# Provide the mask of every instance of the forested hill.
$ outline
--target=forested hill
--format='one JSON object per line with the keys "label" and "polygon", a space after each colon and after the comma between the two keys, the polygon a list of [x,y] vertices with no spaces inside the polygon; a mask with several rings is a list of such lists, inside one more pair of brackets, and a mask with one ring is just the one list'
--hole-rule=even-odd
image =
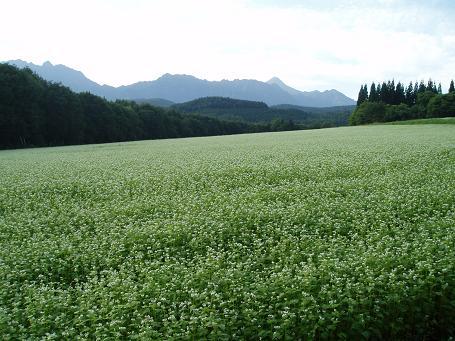
{"label": "forested hill", "polygon": [[252,101],[241,100],[223,97],[207,97],[171,106],[180,112],[197,114],[229,120],[253,123],[262,123],[280,120],[283,121],[290,121],[305,128],[313,128],[339,126],[348,124],[348,118],[354,109],[354,106],[348,106],[328,108],[306,108],[295,106],[285,106],[269,107],[265,103]]}
{"label": "forested hill", "polygon": [[276,109],[296,109],[307,112],[314,113],[335,113],[348,112],[352,112],[356,109],[356,105],[330,106],[332,107],[309,107],[294,105],[287,104],[283,104],[281,105],[277,105],[271,106],[271,108]]}
{"label": "forested hill", "polygon": [[110,102],[89,93],[76,93],[61,85],[45,81],[28,69],[21,70],[8,64],[0,64],[0,148],[12,148],[32,146],[45,146],[111,142],[132,140],[230,134],[267,130],[269,126],[257,126],[240,122],[229,122],[198,115],[183,115],[173,110],[167,110],[146,104],[140,105],[133,102],[123,101]]}

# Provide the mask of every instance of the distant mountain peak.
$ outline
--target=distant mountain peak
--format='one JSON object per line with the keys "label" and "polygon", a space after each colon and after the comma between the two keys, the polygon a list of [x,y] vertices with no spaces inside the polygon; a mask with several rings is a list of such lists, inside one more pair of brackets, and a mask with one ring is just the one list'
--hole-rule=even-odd
{"label": "distant mountain peak", "polygon": [[41,65],[37,65],[20,60],[7,62],[20,68],[27,67],[46,80],[61,83],[77,92],[87,91],[111,100],[120,99],[141,99],[145,100],[155,98],[165,99],[177,103],[187,102],[198,98],[211,96],[228,97],[240,100],[259,101],[269,105],[286,104],[313,107],[324,107],[356,104],[353,100],[335,90],[317,91],[299,91],[287,85],[278,77],[274,77],[266,82],[250,79],[239,79],[233,80],[211,81],[197,78],[191,75],[166,73],[154,81],[144,81],[118,87],[99,84],[90,80],[81,72],[61,64],[55,65],[48,60]]}
{"label": "distant mountain peak", "polygon": [[277,77],[272,77],[271,79],[266,82],[269,84],[286,85],[280,78]]}
{"label": "distant mountain peak", "polygon": [[277,77],[272,77],[267,83],[271,85],[275,85],[281,88],[281,89],[294,96],[302,92],[293,88],[285,84],[282,80]]}
{"label": "distant mountain peak", "polygon": [[197,79],[197,78],[191,75],[181,74],[174,74],[166,73],[159,77],[158,80],[161,79]]}

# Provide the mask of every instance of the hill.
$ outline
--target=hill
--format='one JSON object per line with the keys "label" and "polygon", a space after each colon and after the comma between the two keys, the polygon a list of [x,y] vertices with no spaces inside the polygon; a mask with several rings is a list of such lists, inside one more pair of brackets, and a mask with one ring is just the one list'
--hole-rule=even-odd
{"label": "hill", "polygon": [[153,106],[161,107],[166,108],[170,107],[176,103],[173,102],[165,99],[159,98],[150,98],[148,99],[133,99],[133,101],[139,104],[149,104]]}
{"label": "hill", "polygon": [[347,112],[352,112],[356,109],[356,105],[330,106],[331,107],[309,107],[294,105],[286,104],[282,104],[284,105],[277,105],[271,106],[271,108],[276,109],[293,109],[314,113],[326,113]]}
{"label": "hill", "polygon": [[172,108],[184,113],[191,113],[215,117],[221,119],[257,123],[270,122],[277,119],[281,120],[290,121],[307,127],[323,127],[347,125],[349,116],[355,107],[311,108],[307,108],[292,106],[278,106],[270,107],[266,104],[262,102],[247,101],[221,97],[206,97],[183,103],[173,105]]}
{"label": "hill", "polygon": [[20,60],[14,60],[7,62],[21,68],[27,67],[45,79],[50,81],[59,82],[77,92],[87,91],[110,100],[121,99],[127,99],[131,100],[138,99],[160,98],[174,102],[179,103],[210,96],[229,97],[239,99],[264,102],[270,105],[279,104],[291,104],[307,106],[324,107],[339,105],[351,105],[356,103],[352,100],[334,89],[322,92],[318,91],[305,92],[290,88],[276,78],[266,82],[245,79],[214,81],[203,80],[189,75],[176,75],[166,74],[153,81],[144,81],[125,86],[115,87],[97,84],[89,79],[81,72],[62,65],[53,65],[49,61],[40,66]]}

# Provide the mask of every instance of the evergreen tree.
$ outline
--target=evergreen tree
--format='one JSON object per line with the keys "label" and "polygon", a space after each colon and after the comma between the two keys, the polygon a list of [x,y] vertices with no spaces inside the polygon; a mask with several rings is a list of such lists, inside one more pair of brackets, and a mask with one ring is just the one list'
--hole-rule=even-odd
{"label": "evergreen tree", "polygon": [[442,94],[442,87],[440,82],[438,85],[437,92],[438,94]]}
{"label": "evergreen tree", "polygon": [[358,106],[364,102],[368,100],[368,91],[366,83],[365,85],[362,85],[360,90],[359,93],[357,102],[357,106]]}
{"label": "evergreen tree", "polygon": [[404,86],[400,83],[402,82],[398,82],[396,86],[395,94],[394,99],[394,104],[399,104],[404,103],[406,102],[405,91]]}
{"label": "evergreen tree", "polygon": [[420,93],[424,93],[427,89],[425,85],[423,79],[418,86],[418,91],[416,92]]}
{"label": "evergreen tree", "polygon": [[428,91],[435,92],[436,94],[437,90],[434,83],[431,78],[428,81],[426,90]]}
{"label": "evergreen tree", "polygon": [[379,101],[379,97],[377,92],[375,83],[373,82],[371,85],[370,89],[369,100],[371,102],[377,102]]}
{"label": "evergreen tree", "polygon": [[411,105],[412,105],[415,103],[414,92],[414,87],[412,82],[411,81],[406,89],[405,94],[405,100],[406,104]]}
{"label": "evergreen tree", "polygon": [[395,104],[395,87],[394,80],[387,82],[387,94],[385,103],[390,104]]}
{"label": "evergreen tree", "polygon": [[450,93],[455,92],[455,87],[454,82],[452,79],[450,85],[449,90],[448,92]]}
{"label": "evergreen tree", "polygon": [[380,97],[380,101],[385,102],[383,103],[388,103],[388,99],[389,97],[387,83],[383,82],[381,86]]}

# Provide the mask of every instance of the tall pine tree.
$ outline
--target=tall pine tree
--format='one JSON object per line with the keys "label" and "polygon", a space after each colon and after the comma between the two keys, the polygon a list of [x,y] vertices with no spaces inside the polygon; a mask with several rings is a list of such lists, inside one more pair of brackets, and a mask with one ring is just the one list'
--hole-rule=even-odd
{"label": "tall pine tree", "polygon": [[404,86],[400,83],[402,82],[398,82],[396,86],[394,100],[394,104],[399,104],[404,103],[406,102],[405,91]]}
{"label": "tall pine tree", "polygon": [[377,102],[379,101],[379,97],[377,92],[375,83],[373,82],[371,85],[370,89],[369,100],[371,102]]}
{"label": "tall pine tree", "polygon": [[412,82],[411,81],[406,89],[405,94],[405,100],[406,104],[411,105],[412,105],[415,103],[414,94],[414,87]]}
{"label": "tall pine tree", "polygon": [[357,106],[358,106],[364,102],[368,100],[368,91],[366,83],[365,85],[362,85],[360,90],[359,93],[357,102]]}
{"label": "tall pine tree", "polygon": [[387,83],[383,82],[381,86],[380,97],[380,101],[385,102],[383,103],[388,103],[389,94],[388,91]]}
{"label": "tall pine tree", "polygon": [[419,85],[418,88],[418,93],[424,93],[427,89],[427,87],[425,85],[423,80],[422,80]]}
{"label": "tall pine tree", "polygon": [[449,89],[449,93],[455,92],[455,87],[454,82],[452,79],[450,85]]}

